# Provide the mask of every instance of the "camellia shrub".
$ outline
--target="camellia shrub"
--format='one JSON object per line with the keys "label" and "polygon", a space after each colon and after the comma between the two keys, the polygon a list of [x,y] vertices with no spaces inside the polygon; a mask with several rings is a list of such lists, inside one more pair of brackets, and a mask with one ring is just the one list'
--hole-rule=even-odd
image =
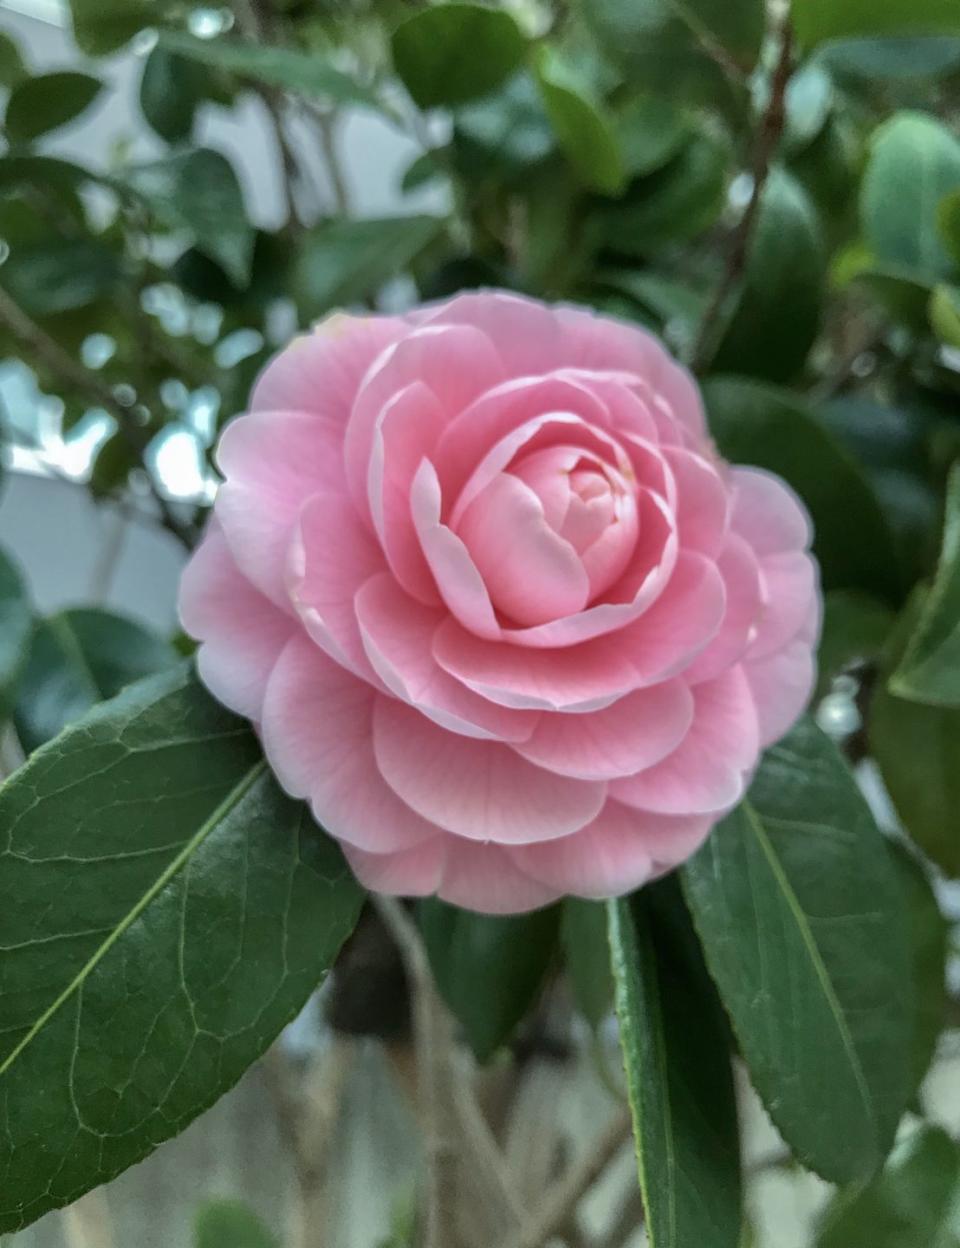
{"label": "camellia shrub", "polygon": [[[5,359],[27,364],[66,441],[93,422],[102,432],[86,485],[97,502],[132,507],[184,552],[177,637],[166,638],[95,606],[39,617],[15,561],[0,554],[0,707],[13,768],[0,790],[0,1235],[16,1232],[114,1177],[186,1127],[258,1061],[327,977],[327,1028],[412,1039],[421,1137],[418,1190],[391,1243],[443,1248],[627,1243],[641,1228],[652,1248],[736,1248],[753,1242],[735,1079],[749,1080],[785,1146],[773,1165],[802,1167],[835,1186],[810,1248],[932,1248],[957,1241],[960,1153],[925,1089],[955,1008],[947,987],[960,841],[960,11],[955,0],[519,0],[515,3],[255,0],[215,9],[172,0],[70,0],[77,63],[36,74],[8,34],[0,37],[5,149],[0,159],[0,335]],[[529,1208],[518,1200],[478,1090],[487,1063],[519,1068],[526,1050],[601,1041],[615,1013],[624,1072],[610,1124]],[[49,154],[45,141],[110,91],[96,62],[127,47],[141,57],[139,105],[162,153],[143,163],[122,147],[103,168]],[[200,117],[250,96],[272,139],[285,221],[272,231],[254,225],[229,157],[197,141]],[[415,152],[395,192],[411,211],[373,220],[353,213],[351,133],[360,112]],[[578,1223],[578,1206],[632,1127],[638,1163],[637,1194],[600,1238]],[[172,435],[194,448],[202,486],[188,499],[170,494],[159,452]],[[228,1242],[268,1234],[229,1204],[208,1214]],[[499,1232],[479,1228],[475,1193]]]}

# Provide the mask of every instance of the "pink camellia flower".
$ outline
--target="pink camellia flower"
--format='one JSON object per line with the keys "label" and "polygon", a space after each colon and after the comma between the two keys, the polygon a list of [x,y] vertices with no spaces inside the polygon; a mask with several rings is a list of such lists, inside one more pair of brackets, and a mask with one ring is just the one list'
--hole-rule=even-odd
{"label": "pink camellia flower", "polygon": [[785,733],[809,698],[820,602],[808,516],[788,487],[766,472],[726,466],[711,445],[696,384],[650,333],[585,311],[487,291],[396,317],[336,315],[289,346],[261,375],[247,414],[227,427],[217,452],[224,479],[208,534],[185,572],[181,601],[182,624],[199,642],[200,675],[216,698],[256,723],[269,763],[289,793],[308,799],[317,820],[340,842],[360,882],[381,893],[439,896],[480,912],[520,912],[569,894],[597,898],[626,893],[685,860],[743,794],[762,748]]}

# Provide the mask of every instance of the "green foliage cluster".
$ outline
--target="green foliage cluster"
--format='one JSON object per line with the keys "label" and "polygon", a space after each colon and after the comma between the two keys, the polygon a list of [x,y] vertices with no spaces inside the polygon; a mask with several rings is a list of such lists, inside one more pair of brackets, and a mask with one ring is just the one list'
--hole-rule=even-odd
{"label": "green foliage cluster", "polygon": [[[960,1151],[926,1116],[922,1084],[946,1021],[947,923],[934,891],[960,872],[960,9],[955,0],[747,0],[540,0],[511,4],[382,0],[274,0],[237,5],[232,28],[202,39],[186,0],[70,0],[82,67],[35,74],[9,36],[0,37],[0,83],[8,91],[0,169],[0,357],[27,360],[42,391],[61,400],[64,436],[92,409],[114,419],[89,483],[97,498],[120,498],[146,477],[171,535],[189,544],[203,519],[203,504],[170,505],[152,455],[172,429],[188,433],[207,456],[215,434],[190,419],[190,394],[213,387],[218,426],[242,408],[251,379],[276,344],[275,324],[307,323],[342,305],[375,309],[400,277],[410,299],[490,284],[587,304],[654,328],[701,376],[719,450],[784,475],[812,510],[826,598],[817,714],[766,755],[749,795],[676,878],[604,907],[574,900],[535,916],[490,920],[431,901],[417,913],[439,989],[481,1061],[511,1042],[549,979],[562,968],[584,1023],[597,1030],[616,1002],[648,1232],[653,1248],[739,1248],[745,1227],[732,1060],[742,1061],[792,1156],[839,1188],[819,1233],[818,1248],[929,1248],[960,1243]],[[0,708],[30,758],[0,791],[0,1234],[15,1231],[131,1165],[199,1114],[259,1056],[332,967],[363,902],[336,850],[269,778],[250,730],[209,701],[175,645],[100,609],[35,618],[20,570],[0,554]],[[112,88],[96,63],[152,30],[139,104],[163,154],[95,169],[48,154],[44,139],[101,105]],[[290,210],[276,231],[255,228],[229,158],[196,142],[202,113],[253,93],[276,134]],[[389,219],[356,219],[340,161],[345,113],[365,110],[420,146],[398,189],[414,207]],[[332,202],[312,201],[288,126],[296,118],[327,157]],[[203,1215],[197,1244],[272,1242],[230,1206]],[[881,773],[903,833],[881,833],[851,769],[867,761]],[[96,368],[80,362],[93,335],[111,346]],[[423,212],[424,188],[445,208]]]}

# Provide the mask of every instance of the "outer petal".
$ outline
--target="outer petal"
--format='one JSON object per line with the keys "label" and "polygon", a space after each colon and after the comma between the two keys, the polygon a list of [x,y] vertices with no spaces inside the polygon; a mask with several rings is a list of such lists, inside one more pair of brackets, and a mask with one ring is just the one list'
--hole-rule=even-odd
{"label": "outer petal", "polygon": [[761,659],[779,650],[800,633],[810,616],[810,603],[817,600],[817,572],[812,558],[802,551],[766,556],[761,563],[761,578],[764,598],[763,609],[759,615],[757,635],[750,651],[750,659]]}
{"label": "outer petal", "polygon": [[179,610],[183,630],[201,642],[197,666],[202,679],[216,698],[234,711],[254,721],[259,721],[268,677],[296,624],[262,595],[239,572],[221,531],[213,524],[188,563],[181,580]]}
{"label": "outer petal", "polygon": [[792,489],[776,475],[760,469],[735,467],[730,474],[734,490],[732,528],[747,540],[760,557],[808,548],[812,540],[812,527],[807,510]]}
{"label": "outer petal", "polygon": [[[252,582],[276,604],[289,609],[283,579],[290,539],[302,505],[312,495],[320,491],[343,496],[342,431],[327,418],[295,412],[263,412],[241,417],[228,425],[218,445],[217,461],[226,478],[216,497],[215,510],[239,567]],[[350,506],[344,497],[342,508]]]}
{"label": "outer petal", "polygon": [[484,291],[460,295],[432,310],[428,316],[428,323],[433,325],[452,324],[472,326],[482,331],[492,342],[502,362],[507,376],[528,376],[542,373],[556,367],[561,360],[562,335],[555,311],[546,304],[511,293],[499,291]]}
{"label": "outer petal", "polygon": [[653,861],[645,835],[645,826],[648,821],[658,822],[662,817],[632,810],[616,801],[608,800],[595,820],[580,831],[556,841],[512,848],[510,852],[517,865],[527,874],[562,893],[597,899],[623,895],[645,884],[653,872]]}
{"label": "outer petal", "polygon": [[403,801],[429,821],[474,841],[514,844],[560,837],[583,826],[597,814],[605,799],[605,786],[555,776],[530,764],[507,746],[492,742],[471,740],[442,730],[404,703],[380,696],[374,715],[374,751],[382,776]]}
{"label": "outer petal", "polygon": [[355,614],[354,599],[359,588],[372,576],[384,569],[384,556],[343,497],[316,495],[303,507],[291,545],[286,578],[290,598],[309,636],[339,663],[365,678],[377,683],[366,657]]}
{"label": "outer petal", "polygon": [[740,666],[694,689],[695,713],[692,727],[680,746],[665,760],[631,778],[611,782],[610,796],[635,808],[673,815],[707,814],[726,810],[739,800],[745,790],[745,773],[754,766],[759,750],[757,716],[747,679]]}
{"label": "outer petal", "polygon": [[718,570],[723,578],[726,594],[726,609],[720,630],[707,647],[684,672],[684,679],[692,684],[715,677],[739,661],[748,650],[755,637],[762,606],[759,568],[752,548],[741,538],[731,533],[717,562]]}
{"label": "outer petal", "polygon": [[728,527],[729,499],[727,488],[716,469],[702,456],[678,447],[669,447],[663,453],[676,479],[677,501],[677,524],[682,548],[699,551],[714,558],[723,547]]}
{"label": "outer petal", "polygon": [[263,709],[262,738],[268,760],[282,786],[295,797],[307,798],[318,821],[336,838],[368,851],[382,853],[409,848],[437,837],[440,831],[404,804],[383,780],[374,761],[372,720],[374,700],[380,696],[369,685],[341,667],[300,634],[287,644],[270,678]]}
{"label": "outer petal", "polygon": [[253,390],[250,407],[252,411],[294,410],[322,414],[342,426],[346,424],[358,388],[367,370],[382,351],[410,330],[410,323],[402,318],[370,316],[357,317],[337,312],[318,324],[311,332],[295,338],[262,372]]}
{"label": "outer petal", "polygon": [[518,752],[537,765],[567,776],[590,780],[602,780],[631,775],[659,762],[678,747],[693,723],[694,698],[683,680],[674,680],[628,694],[607,708],[588,714],[543,713],[530,739],[517,746]]}
{"label": "outer petal", "polygon": [[410,703],[443,728],[472,737],[513,742],[527,740],[539,719],[537,712],[515,711],[496,705],[474,693],[439,667],[432,653],[432,640],[438,626],[446,618],[444,612],[426,607],[407,596],[387,573],[372,577],[356,595],[356,612],[365,648],[371,664],[386,686],[397,696]]}
{"label": "outer petal", "polygon": [[748,658],[743,667],[756,707],[759,724],[760,744],[765,747],[780,739],[790,728],[803,711],[810,699],[815,681],[816,669],[810,644],[802,639],[790,643],[785,649],[765,658],[754,661]]}
{"label": "outer petal", "polygon": [[389,895],[415,897],[434,895],[439,890],[447,860],[448,844],[451,838],[446,832],[407,849],[386,853],[371,853],[345,843],[343,849],[352,870],[361,884],[369,890]]}

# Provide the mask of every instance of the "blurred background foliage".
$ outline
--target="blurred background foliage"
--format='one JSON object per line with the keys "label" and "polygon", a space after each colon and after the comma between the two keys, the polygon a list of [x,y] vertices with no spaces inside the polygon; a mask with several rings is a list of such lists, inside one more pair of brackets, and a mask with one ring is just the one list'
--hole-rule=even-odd
{"label": "blurred background foliage", "polygon": [[[811,507],[827,597],[816,715],[877,790],[877,774],[908,837],[917,966],[927,1016],[920,1077],[957,1002],[943,994],[948,925],[955,941],[960,856],[960,502],[960,306],[960,5],[950,0],[550,0],[432,4],[401,0],[244,0],[205,7],[179,0],[69,0],[78,57],[41,74],[9,34],[0,34],[0,83],[6,95],[0,175],[0,358],[28,364],[38,389],[31,413],[2,413],[8,460],[34,452],[50,471],[65,472],[62,447],[86,448],[69,463],[97,500],[136,506],[186,548],[195,542],[217,485],[212,451],[221,426],[243,408],[254,375],[294,331],[337,309],[390,310],[471,287],[502,286],[548,299],[578,301],[652,328],[702,377],[714,435],[725,456],[781,472]],[[512,1037],[558,957],[565,960],[581,1017],[598,1029],[611,1007],[604,930],[593,906],[573,903],[535,918],[480,926],[438,904],[421,917],[441,988],[478,1057],[487,1059]],[[100,608],[77,608],[38,620],[15,562],[0,554],[0,708],[27,753],[127,682],[172,663],[182,645]],[[960,1242],[960,1154],[941,1128],[915,1123],[880,1176],[836,1198],[820,1231],[820,1248],[947,1248]],[[142,60],[138,102],[160,153],[143,162],[121,141],[106,164],[51,154],[48,143],[111,91],[101,60],[131,46]],[[229,155],[197,140],[201,113],[251,96],[269,122],[285,220],[272,230],[255,225]],[[357,215],[344,155],[346,120],[370,112],[418,149],[396,190],[411,210],[377,218]],[[221,1208],[198,1222],[198,1248],[274,1242],[234,1209]],[[370,1002],[351,999],[349,975],[335,1004],[344,1030],[370,1027]],[[162,452],[174,440],[191,471],[176,475]]]}

